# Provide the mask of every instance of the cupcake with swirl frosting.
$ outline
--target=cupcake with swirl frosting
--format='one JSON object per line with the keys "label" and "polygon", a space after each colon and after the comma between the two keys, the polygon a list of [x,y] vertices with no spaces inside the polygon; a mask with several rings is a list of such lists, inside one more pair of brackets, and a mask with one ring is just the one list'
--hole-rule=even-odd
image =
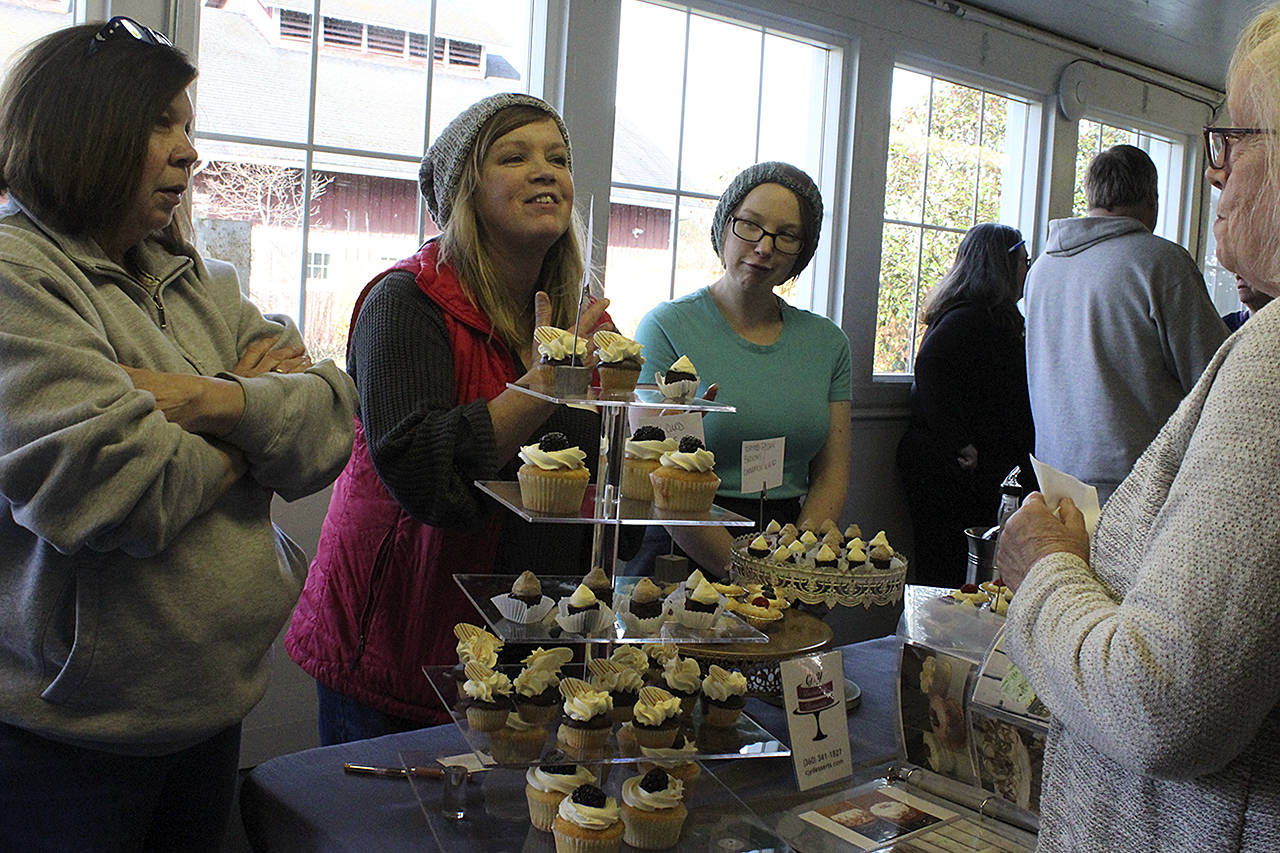
{"label": "cupcake with swirl frosting", "polygon": [[689,797],[702,772],[701,767],[694,757],[698,752],[698,746],[692,741],[687,739],[681,734],[677,734],[675,741],[670,748],[640,748],[642,758],[638,763],[638,769],[644,774],[656,767],[660,767],[683,782],[685,799]]}
{"label": "cupcake with swirl frosting", "polygon": [[737,723],[745,703],[745,696],[748,685],[745,676],[739,671],[730,672],[715,664],[709,667],[707,676],[702,681],[702,700],[703,720],[706,725],[717,727],[731,727]]}
{"label": "cupcake with swirl frosting", "polygon": [[648,657],[638,644],[617,645],[609,659],[620,665],[629,667],[643,678],[648,671]]}
{"label": "cupcake with swirl frosting", "polygon": [[661,427],[645,425],[640,427],[625,441],[623,463],[619,494],[624,498],[649,502],[653,501],[653,489],[649,475],[660,466],[662,454],[679,449],[675,439],[669,438]]}
{"label": "cupcake with swirl frosting", "polygon": [[616,801],[594,785],[584,784],[575,790],[561,801],[553,825],[557,853],[613,853],[619,849],[624,829]]}
{"label": "cupcake with swirl frosting", "polygon": [[550,833],[561,801],[580,786],[597,782],[596,776],[584,767],[572,764],[533,766],[526,771],[526,793],[531,823],[537,830]]}
{"label": "cupcake with swirl frosting", "polygon": [[566,750],[580,754],[585,754],[600,750],[608,740],[611,730],[612,699],[607,691],[597,690],[585,681],[575,678],[564,678],[558,686],[563,697],[563,724],[560,731]]}
{"label": "cupcake with swirl frosting", "polygon": [[702,675],[697,661],[690,658],[682,658],[678,656],[666,662],[663,669],[662,686],[681,701],[681,715],[686,718],[690,717],[701,690]]}
{"label": "cupcake with swirl frosting", "polygon": [[699,380],[695,367],[687,356],[682,355],[664,372],[655,373],[655,380],[659,391],[666,398],[672,400],[686,400],[695,396],[698,389]]}
{"label": "cupcake with swirl frosting", "polygon": [[639,747],[660,748],[672,746],[680,728],[681,700],[662,688],[648,685],[640,690],[638,699],[633,710],[633,719],[624,729]]}
{"label": "cupcake with swirl frosting", "polygon": [[714,626],[722,610],[723,598],[711,583],[705,579],[692,591],[687,593],[676,610],[676,615],[680,622],[687,627],[705,629]]}
{"label": "cupcake with swirl frosting", "polygon": [[539,353],[539,361],[534,370],[532,378],[535,388],[559,396],[584,395],[590,385],[591,371],[585,364],[588,347],[588,341],[575,335],[569,331],[550,326],[540,326],[533,330]]}
{"label": "cupcake with swirl frosting", "polygon": [[632,719],[634,706],[637,702],[639,692],[644,685],[642,677],[633,669],[608,659],[596,659],[589,662],[588,666],[592,674],[590,681],[591,687],[608,692],[612,701],[612,709],[610,715],[613,722],[626,722]]}
{"label": "cupcake with swirl frosting", "polygon": [[575,516],[579,514],[590,474],[584,463],[585,454],[580,448],[572,446],[562,432],[550,432],[541,437],[538,443],[521,447],[519,455],[523,463],[517,472],[522,504],[527,510],[558,515]]}
{"label": "cupcake with swirl frosting", "polygon": [[635,388],[645,358],[641,355],[643,345],[613,331],[601,330],[595,332],[593,337],[599,362],[597,368],[602,393],[612,396],[630,394]]}
{"label": "cupcake with swirl frosting", "polygon": [[525,666],[513,681],[515,706],[519,717],[529,723],[544,725],[554,720],[558,712],[557,707],[559,696],[559,668],[572,659],[573,652],[566,647],[547,649],[538,648],[524,659]]}
{"label": "cupcake with swirl frosting", "polygon": [[653,503],[659,508],[681,512],[702,513],[709,512],[721,480],[714,472],[715,457],[696,436],[686,435],[680,441],[676,451],[664,453],[659,459],[659,467],[649,475],[654,494]]}
{"label": "cupcake with swirl frosting", "polygon": [[643,775],[634,776],[623,782],[621,816],[624,826],[624,841],[634,848],[644,850],[659,850],[671,848],[677,844],[688,812],[683,802],[684,792],[683,782],[660,768],[655,768]]}
{"label": "cupcake with swirl frosting", "polygon": [[494,732],[503,728],[506,724],[508,714],[513,710],[511,681],[506,675],[495,671],[478,663],[472,662],[465,665],[466,680],[463,689],[468,698],[466,713],[468,724],[473,730],[481,732]]}

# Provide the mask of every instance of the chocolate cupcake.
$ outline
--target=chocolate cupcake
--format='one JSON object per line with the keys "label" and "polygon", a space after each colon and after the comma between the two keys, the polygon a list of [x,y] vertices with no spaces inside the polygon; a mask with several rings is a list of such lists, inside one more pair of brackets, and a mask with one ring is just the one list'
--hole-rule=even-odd
{"label": "chocolate cupcake", "polygon": [[629,601],[629,610],[632,615],[641,620],[659,617],[662,615],[662,606],[661,591],[649,578],[644,577],[633,587]]}
{"label": "chocolate cupcake", "polygon": [[614,588],[611,581],[600,566],[594,566],[583,579],[582,583],[594,594],[597,600],[607,606],[612,608]]}
{"label": "chocolate cupcake", "polygon": [[510,597],[525,604],[530,607],[540,604],[542,599],[542,586],[537,577],[530,571],[526,570],[520,574],[512,586]]}

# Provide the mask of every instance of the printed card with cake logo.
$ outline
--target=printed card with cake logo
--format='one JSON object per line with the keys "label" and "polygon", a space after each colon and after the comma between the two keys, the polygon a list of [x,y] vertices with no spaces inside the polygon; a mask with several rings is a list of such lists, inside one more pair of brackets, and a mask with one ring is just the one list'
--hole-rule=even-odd
{"label": "printed card with cake logo", "polygon": [[844,680],[842,655],[838,650],[822,654],[795,658],[781,662],[782,686],[793,757],[799,789],[806,790],[839,779],[848,778],[852,772],[849,735],[844,696]]}
{"label": "printed card with cake logo", "polygon": [[[932,827],[956,817],[958,813],[889,785],[864,786],[851,796],[818,807],[800,815],[802,819],[865,851],[889,849],[890,843],[902,837]],[[893,851],[910,849],[894,844]]]}

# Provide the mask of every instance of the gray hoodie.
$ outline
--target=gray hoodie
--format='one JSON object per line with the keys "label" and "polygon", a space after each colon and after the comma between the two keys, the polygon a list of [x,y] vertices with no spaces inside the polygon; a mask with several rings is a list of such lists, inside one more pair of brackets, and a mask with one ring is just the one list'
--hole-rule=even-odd
{"label": "gray hoodie", "polygon": [[[355,394],[350,379],[328,359],[301,374],[240,378],[227,375],[249,343],[268,335],[298,342],[297,328],[267,319],[240,293],[233,268],[171,254],[150,238],[139,248],[141,267],[157,277],[165,322],[150,294],[101,253],[94,241],[73,239],[44,228],[12,201],[0,211],[0,474],[0,720],[50,738],[99,749],[134,754],[163,754],[187,747],[240,720],[264,693],[267,675],[265,655],[294,605],[306,570],[305,555],[270,522],[269,507],[273,492],[291,500],[320,489],[338,475],[350,452]],[[245,415],[225,440],[243,451],[250,471],[223,493],[221,459],[207,440],[165,420],[150,393],[136,390],[119,365],[233,378],[245,391]]]}
{"label": "gray hoodie", "polygon": [[1226,336],[1226,328],[1211,303],[1202,276],[1189,254],[1180,246],[1150,233],[1142,223],[1127,217],[1087,217],[1051,221],[1046,251],[1033,265],[1026,280],[1025,299],[1028,380],[1039,459],[1099,488],[1099,498],[1105,501],[1188,392]]}

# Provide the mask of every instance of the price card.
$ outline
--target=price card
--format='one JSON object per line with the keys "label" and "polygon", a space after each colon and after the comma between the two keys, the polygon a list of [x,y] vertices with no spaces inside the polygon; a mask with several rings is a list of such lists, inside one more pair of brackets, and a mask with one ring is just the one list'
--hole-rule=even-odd
{"label": "price card", "polygon": [[742,442],[741,477],[741,489],[744,494],[756,493],[781,486],[783,479],[783,466],[785,447],[785,437]]}
{"label": "price card", "polygon": [[657,426],[663,430],[668,438],[674,439],[678,442],[684,435],[693,435],[705,443],[705,438],[702,425],[702,417],[699,413],[686,412],[681,414],[663,415],[644,415],[635,419],[632,429],[645,425]]}
{"label": "price card", "polygon": [[805,790],[851,776],[852,767],[844,690],[845,686],[842,654],[838,650],[823,654],[799,657],[781,662],[782,687],[793,757],[799,790]]}

